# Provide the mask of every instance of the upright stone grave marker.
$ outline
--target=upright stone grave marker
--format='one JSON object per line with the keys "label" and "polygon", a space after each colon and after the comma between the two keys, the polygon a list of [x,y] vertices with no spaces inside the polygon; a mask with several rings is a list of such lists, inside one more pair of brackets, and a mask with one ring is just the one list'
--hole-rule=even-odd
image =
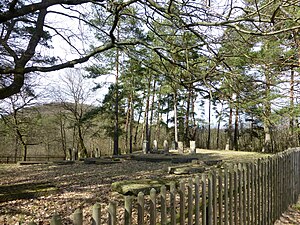
{"label": "upright stone grave marker", "polygon": [[70,148],[68,148],[68,151],[67,160],[72,160],[70,161],[74,160],[73,157],[72,153],[72,149]]}
{"label": "upright stone grave marker", "polygon": [[164,153],[167,154],[169,153],[169,147],[167,139],[166,141],[165,139],[163,144],[164,148]]}
{"label": "upright stone grave marker", "polygon": [[71,149],[73,150],[73,155],[72,153],[73,157],[73,160],[78,160],[78,150],[75,148]]}
{"label": "upright stone grave marker", "polygon": [[158,150],[158,145],[157,140],[154,140],[153,143],[153,152],[157,152]]}
{"label": "upright stone grave marker", "polygon": [[183,142],[178,142],[178,152],[179,154],[183,154],[184,150],[183,146]]}
{"label": "upright stone grave marker", "polygon": [[100,157],[99,150],[97,147],[95,150],[95,156],[96,158]]}
{"label": "upright stone grave marker", "polygon": [[176,150],[176,145],[174,141],[172,141],[171,145],[171,149],[174,150]]}
{"label": "upright stone grave marker", "polygon": [[142,149],[144,154],[147,154],[147,140],[144,140],[143,142],[143,146],[142,147],[144,148]]}
{"label": "upright stone grave marker", "polygon": [[195,154],[196,152],[196,142],[194,141],[190,141],[190,154]]}

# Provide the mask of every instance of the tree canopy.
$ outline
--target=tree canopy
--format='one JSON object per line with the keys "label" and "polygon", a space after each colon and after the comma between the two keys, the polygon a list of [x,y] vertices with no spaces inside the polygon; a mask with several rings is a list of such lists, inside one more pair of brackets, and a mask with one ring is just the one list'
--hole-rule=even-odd
{"label": "tree canopy", "polygon": [[[170,41],[170,37],[188,33],[197,38],[197,43],[188,47],[192,49],[201,46],[206,55],[214,56],[215,63],[222,63],[224,59],[218,52],[221,37],[225,29],[233,29],[240,35],[246,34],[260,36],[277,35],[291,31],[296,31],[300,28],[299,19],[299,2],[295,0],[291,1],[246,1],[236,2],[231,0],[221,3],[209,0],[203,1],[178,1],[172,0],[168,1],[148,0],[109,1],[97,0],[50,0],[46,1],[4,0],[0,8],[0,27],[1,31],[0,42],[1,55],[0,60],[0,78],[1,82],[0,99],[6,98],[20,91],[27,73],[48,72],[74,66],[87,61],[98,54],[113,48],[122,48],[130,50],[130,46],[136,46],[135,49],[147,48],[163,59],[174,65],[187,69],[187,65],[176,58],[173,53],[182,51],[178,48],[186,48]],[[60,59],[57,55],[49,56],[48,51],[51,47],[51,40],[54,36],[58,37],[77,53],[71,60]],[[83,27],[89,26],[89,32],[96,34],[99,40],[85,48],[80,48],[76,41],[84,42],[89,34],[85,32],[81,33],[75,32],[71,24],[72,20]],[[118,24],[125,20],[138,26],[128,26],[126,32],[118,38],[116,36]],[[152,39],[147,36],[148,30],[152,31]],[[152,40],[161,40],[158,43]],[[59,27],[58,24],[65,24]]]}

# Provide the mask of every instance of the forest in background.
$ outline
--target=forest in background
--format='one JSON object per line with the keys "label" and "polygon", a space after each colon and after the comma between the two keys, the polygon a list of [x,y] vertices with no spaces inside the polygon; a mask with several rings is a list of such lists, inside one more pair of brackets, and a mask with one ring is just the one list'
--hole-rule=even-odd
{"label": "forest in background", "polygon": [[[1,105],[1,155],[22,156],[24,161],[31,154],[67,156],[68,149],[77,149],[82,157],[91,156],[91,151],[97,149],[103,154],[116,155],[140,150],[145,139],[148,152],[154,140],[158,140],[160,148],[164,139],[175,144],[182,140],[188,148],[190,140],[195,140],[198,148],[217,149],[228,149],[274,153],[300,144],[299,102],[300,26],[299,1],[226,1],[220,5],[217,1],[129,1],[88,1],[66,2],[59,8],[48,8],[58,3],[37,5],[26,1],[6,1],[0,10],[1,33],[0,48],[3,53],[0,57],[1,87],[0,91]],[[63,89],[58,85],[38,92],[38,77],[43,73],[76,66],[66,72],[62,81]],[[72,52],[80,57],[67,61],[54,54],[52,42],[58,36],[69,46]],[[94,90],[101,90],[105,86],[108,90],[103,99],[92,105],[87,102]],[[111,83],[99,82],[98,77],[113,76],[115,80]],[[74,24],[68,28],[60,24],[58,19],[72,20]],[[41,92],[51,99],[51,103],[43,104]],[[84,86],[85,79],[92,81],[93,85]],[[74,65],[89,61],[80,67]],[[53,14],[57,16],[54,22]]]}

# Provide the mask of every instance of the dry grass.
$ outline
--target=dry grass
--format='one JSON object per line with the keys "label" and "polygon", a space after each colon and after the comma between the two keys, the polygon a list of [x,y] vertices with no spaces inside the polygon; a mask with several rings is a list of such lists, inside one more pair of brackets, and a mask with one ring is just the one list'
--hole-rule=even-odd
{"label": "dry grass", "polygon": [[[77,207],[82,208],[87,218],[90,214],[90,209],[93,204],[97,202],[103,203],[103,210],[105,210],[105,205],[115,197],[119,198],[121,197],[111,192],[111,183],[125,179],[166,178],[171,176],[167,173],[167,169],[171,162],[145,162],[129,160],[124,159],[120,164],[102,165],[76,163],[72,165],[53,165],[49,164],[43,165],[31,165],[23,166],[0,164],[0,185],[5,185],[28,184],[35,182],[46,182],[56,186],[58,190],[57,193],[46,196],[42,196],[32,199],[19,199],[0,203],[0,224],[6,224],[13,225],[22,222],[34,221],[41,224],[47,224],[50,219],[55,212],[67,219]],[[245,162],[262,157],[266,157],[269,155],[249,152],[244,152],[208,150],[197,149],[197,157],[201,160],[222,160],[226,162]],[[70,220],[66,219],[63,224],[69,224]]]}

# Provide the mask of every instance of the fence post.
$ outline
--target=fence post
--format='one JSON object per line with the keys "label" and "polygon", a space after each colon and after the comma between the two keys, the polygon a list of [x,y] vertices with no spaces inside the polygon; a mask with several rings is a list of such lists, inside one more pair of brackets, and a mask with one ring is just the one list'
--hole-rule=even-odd
{"label": "fence post", "polygon": [[95,203],[93,207],[92,218],[92,225],[100,225],[101,223],[101,205],[99,203]]}
{"label": "fence post", "polygon": [[276,221],[274,221],[275,216],[273,215],[275,215],[275,211],[276,207],[274,203],[275,199],[275,177],[276,173],[275,168],[275,158],[273,155],[271,158],[270,164],[270,168],[271,184],[270,182],[271,188],[271,203],[270,208],[271,206],[271,211],[270,220],[272,224]]}
{"label": "fence post", "polygon": [[243,225],[244,224],[243,217],[244,219],[243,214],[244,210],[243,206],[243,178],[243,170],[242,165],[240,162],[238,165],[238,171],[237,169],[238,175],[238,191],[237,189],[239,201],[238,203],[239,207],[239,224]]}
{"label": "fence post", "polygon": [[296,156],[297,152],[295,151],[293,151],[293,165],[292,163],[293,169],[293,204],[297,203],[297,184],[296,186],[297,180],[296,165]]}
{"label": "fence post", "polygon": [[233,192],[234,183],[233,185],[234,179],[234,172],[231,168],[231,170],[229,170],[229,224],[231,225],[235,224],[233,222],[233,195],[234,197]]}
{"label": "fence post", "polygon": [[258,159],[257,166],[257,224],[261,224],[262,223],[261,218],[261,159]]}
{"label": "fence post", "polygon": [[202,174],[201,182],[202,190],[202,225],[207,225],[207,202],[206,198],[207,200],[206,182],[206,175],[204,174]]}
{"label": "fence post", "polygon": [[172,182],[170,186],[170,213],[171,221],[171,225],[176,225],[176,207],[175,209],[176,205],[175,206],[176,202],[176,191],[175,182]]}
{"label": "fence post", "polygon": [[132,223],[132,197],[130,196],[125,196],[125,212],[124,219],[125,225],[131,225]]}
{"label": "fence post", "polygon": [[250,181],[251,177],[250,178],[251,171],[250,171],[251,169],[249,163],[248,163],[244,166],[246,166],[246,178],[245,182],[247,189],[246,187],[247,193],[247,202],[246,206],[247,206],[246,214],[246,218],[247,224],[250,224],[251,218],[251,179]]}
{"label": "fence post", "polygon": [[255,164],[253,163],[251,163],[250,168],[250,175],[251,191],[251,204],[250,202],[251,208],[251,223],[249,224],[255,224],[255,194],[256,194],[255,191]]}
{"label": "fence post", "polygon": [[259,180],[258,173],[258,164],[254,164],[253,172],[254,182],[254,220],[253,218],[254,224],[258,224],[258,178]]}
{"label": "fence post", "polygon": [[195,191],[194,189],[195,195],[195,225],[201,225],[199,224],[200,214],[200,181],[199,176],[196,176],[195,179]]}
{"label": "fence post", "polygon": [[270,170],[271,168],[271,161],[270,156],[267,161],[267,183],[268,187],[267,194],[267,213],[268,211],[267,223],[269,224],[271,223],[271,219],[272,207],[271,209],[272,201],[272,191],[271,184],[272,178]]}
{"label": "fence post", "polygon": [[212,194],[213,206],[213,224],[217,224],[217,193],[218,195],[217,190],[217,181],[216,170],[213,170],[212,173],[212,183],[213,187],[212,185],[213,190],[212,188],[213,196]]}
{"label": "fence post", "polygon": [[[223,215],[222,217],[223,207],[223,186],[222,175],[222,171],[220,170],[218,174],[218,195],[219,199],[218,197],[219,214],[219,225],[222,225],[223,221]],[[216,192],[215,194],[217,194]]]}
{"label": "fence post", "polygon": [[265,220],[265,224],[269,224],[269,202],[270,202],[269,198],[270,194],[269,189],[269,179],[268,170],[268,166],[269,162],[268,164],[269,159],[267,159],[266,158],[264,167],[265,175],[265,214],[266,216]]}
{"label": "fence post", "polygon": [[283,213],[285,208],[286,208],[286,193],[284,192],[288,191],[287,186],[287,176],[286,178],[287,172],[286,174],[287,164],[286,162],[287,158],[285,153],[283,157],[283,162],[282,162],[283,164],[281,169],[282,171],[282,180],[283,180],[281,188],[282,199],[281,200],[282,204],[280,205],[282,205],[280,213],[281,214]]}
{"label": "fence post", "polygon": [[234,191],[234,208],[233,206],[234,214],[234,224],[238,224],[238,174],[237,167],[235,164],[234,173],[233,171],[234,175],[234,183],[233,187]]}
{"label": "fence post", "polygon": [[50,221],[50,225],[62,225],[61,218],[58,216],[60,215],[54,214],[51,220]]}
{"label": "fence post", "polygon": [[156,223],[156,191],[153,187],[150,191],[150,225],[155,225]]}
{"label": "fence post", "polygon": [[227,225],[228,225],[228,213],[229,215],[228,210],[228,190],[229,192],[228,185],[228,170],[226,167],[224,170],[224,224]]}
{"label": "fence post", "polygon": [[180,197],[180,225],[185,225],[185,185],[184,181],[180,181],[179,195]]}
{"label": "fence post", "polygon": [[213,220],[213,214],[212,216],[213,212],[213,187],[212,174],[211,171],[208,175],[208,203],[207,208],[208,208],[206,216],[207,216],[207,225],[212,225],[213,223],[212,218]]}
{"label": "fence post", "polygon": [[193,188],[193,183],[192,178],[189,178],[188,181],[188,225],[192,225],[193,223],[193,192],[192,194]]}
{"label": "fence post", "polygon": [[162,225],[166,225],[167,223],[167,208],[166,203],[167,205],[166,200],[166,187],[164,184],[161,188],[161,192],[160,190],[161,196],[161,223]]}
{"label": "fence post", "polygon": [[243,204],[242,208],[243,214],[242,221],[243,219],[243,224],[246,224],[247,216],[247,211],[248,213],[247,206],[248,206],[247,199],[247,180],[246,167],[244,163],[243,163],[241,168],[242,170],[242,185],[243,183],[242,187],[243,195],[242,200],[243,198]]}
{"label": "fence post", "polygon": [[282,156],[279,156],[277,159],[277,184],[276,182],[277,188],[277,195],[276,199],[277,207],[276,206],[277,210],[277,213],[276,218],[279,218],[281,214],[281,200],[282,194],[281,192],[282,178],[281,174],[282,170],[281,172],[282,160]]}
{"label": "fence post", "polygon": [[83,213],[81,209],[76,209],[74,213],[73,214],[72,218],[73,222],[74,225],[82,225],[83,223]]}
{"label": "fence post", "polygon": [[139,192],[138,195],[137,201],[138,207],[138,224],[144,224],[144,194],[143,192]]}
{"label": "fence post", "polygon": [[108,224],[111,225],[115,225],[117,224],[116,213],[116,202],[110,202],[108,208]]}
{"label": "fence post", "polygon": [[297,179],[296,186],[297,189],[296,194],[296,201],[298,200],[298,196],[300,192],[300,165],[299,167],[300,163],[299,164],[300,156],[299,158],[300,154],[300,151],[298,150],[297,149],[296,156],[296,169],[295,167],[296,173],[296,181]]}

